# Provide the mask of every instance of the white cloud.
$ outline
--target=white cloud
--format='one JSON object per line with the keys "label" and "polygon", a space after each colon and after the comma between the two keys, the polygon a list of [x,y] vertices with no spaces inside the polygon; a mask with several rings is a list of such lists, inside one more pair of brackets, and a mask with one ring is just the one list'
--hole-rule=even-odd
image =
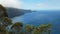
{"label": "white cloud", "polygon": [[39,3],[35,5],[36,8],[34,9],[42,10],[46,10],[47,8],[47,10],[51,8],[52,7],[45,3]]}
{"label": "white cloud", "polygon": [[6,7],[8,7],[19,8],[19,9],[22,8],[23,4],[24,3],[20,0],[0,0],[0,4],[1,4]]}
{"label": "white cloud", "polygon": [[38,3],[38,5],[37,3],[35,7],[41,9],[48,9],[46,10],[51,9],[60,9],[60,7],[58,6],[56,6],[44,3]]}
{"label": "white cloud", "polygon": [[36,4],[36,7],[45,8],[49,7],[47,6],[49,5],[44,3],[43,3]]}

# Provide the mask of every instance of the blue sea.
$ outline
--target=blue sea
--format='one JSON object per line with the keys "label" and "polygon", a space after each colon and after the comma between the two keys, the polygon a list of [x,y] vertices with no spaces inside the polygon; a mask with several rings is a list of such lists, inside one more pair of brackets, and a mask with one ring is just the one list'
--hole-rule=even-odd
{"label": "blue sea", "polygon": [[60,34],[60,11],[58,10],[59,11],[55,10],[57,11],[53,10],[55,11],[52,10],[48,10],[50,11],[38,11],[30,13],[27,13],[23,15],[12,18],[13,22],[14,23],[18,22],[22,22],[24,25],[29,24],[36,26],[43,24],[53,23],[51,24],[53,24],[52,33],[53,34]]}

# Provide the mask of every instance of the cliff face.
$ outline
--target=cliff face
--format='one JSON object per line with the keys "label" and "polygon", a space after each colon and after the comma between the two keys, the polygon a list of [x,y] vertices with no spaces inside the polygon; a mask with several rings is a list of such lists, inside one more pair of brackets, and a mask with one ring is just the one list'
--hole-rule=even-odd
{"label": "cliff face", "polygon": [[31,10],[27,10],[21,9],[11,8],[7,8],[8,13],[9,17],[14,18],[12,17],[23,15],[23,14],[33,12]]}

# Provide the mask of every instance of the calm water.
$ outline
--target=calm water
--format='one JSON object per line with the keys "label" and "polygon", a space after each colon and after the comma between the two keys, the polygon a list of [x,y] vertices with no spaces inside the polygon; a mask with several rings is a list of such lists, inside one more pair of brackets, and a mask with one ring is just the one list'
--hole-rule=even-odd
{"label": "calm water", "polygon": [[53,12],[55,11],[47,11],[43,12],[45,11],[40,12],[42,11],[38,12],[26,13],[26,14],[21,16],[15,17],[12,19],[14,24],[16,22],[21,22],[25,24],[31,24],[36,26],[40,24],[44,24],[51,23],[54,25],[52,32],[54,34],[60,34],[60,12],[58,11]]}

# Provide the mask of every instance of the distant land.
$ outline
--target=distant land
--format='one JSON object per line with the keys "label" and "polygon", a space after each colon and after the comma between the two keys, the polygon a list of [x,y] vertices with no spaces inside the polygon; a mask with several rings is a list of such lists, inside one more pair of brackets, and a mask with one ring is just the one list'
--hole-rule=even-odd
{"label": "distant land", "polygon": [[34,11],[29,10],[19,9],[15,8],[11,8],[7,7],[7,12],[10,18],[14,18],[13,17],[22,15],[26,13],[30,13]]}

